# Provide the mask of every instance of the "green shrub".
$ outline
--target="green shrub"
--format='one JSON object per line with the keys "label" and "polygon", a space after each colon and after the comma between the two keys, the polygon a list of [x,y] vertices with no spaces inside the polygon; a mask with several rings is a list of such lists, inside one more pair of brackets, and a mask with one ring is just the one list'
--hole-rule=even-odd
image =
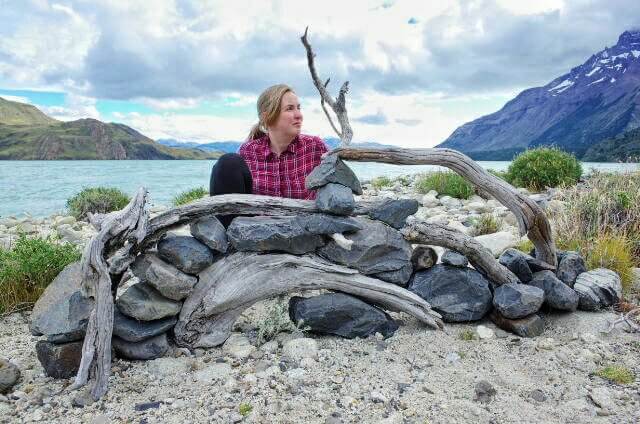
{"label": "green shrub", "polygon": [[179,206],[190,203],[194,201],[202,198],[209,195],[209,192],[203,187],[198,187],[183,192],[177,195],[172,201],[174,206]]}
{"label": "green shrub", "polygon": [[437,172],[429,173],[419,178],[416,183],[416,190],[420,193],[425,194],[434,189],[439,195],[447,195],[456,198],[463,199],[467,199],[474,194],[473,186],[462,177],[456,173],[439,171]]}
{"label": "green shrub", "polygon": [[593,374],[595,375],[613,382],[620,384],[629,384],[633,383],[635,379],[633,374],[628,368],[617,365],[612,366],[608,366],[597,371]]}
{"label": "green shrub", "polygon": [[123,208],[130,202],[130,197],[118,189],[114,188],[100,187],[94,187],[92,188],[86,188],[67,200],[67,207],[69,211],[75,218],[79,220],[87,218],[87,213],[106,213],[119,210]]}
{"label": "green shrub", "polygon": [[40,296],[45,289],[65,266],[80,259],[81,254],[78,248],[74,245],[66,243],[62,244],[50,238],[27,238],[23,233],[17,239],[11,250],[0,249],[0,314],[5,314],[33,304]]}
{"label": "green shrub", "polygon": [[377,190],[390,186],[392,182],[390,178],[386,176],[380,176],[372,179],[371,182],[372,186]]}
{"label": "green shrub", "polygon": [[476,236],[488,234],[492,234],[497,232],[501,229],[502,225],[502,220],[490,213],[483,214],[473,222],[472,235]]}
{"label": "green shrub", "polygon": [[563,185],[574,185],[578,181],[582,174],[582,167],[579,161],[572,155],[552,147],[542,147],[526,151],[517,156],[510,165],[508,169],[508,179],[513,185],[525,187],[533,191],[539,191],[549,187],[555,187]]}

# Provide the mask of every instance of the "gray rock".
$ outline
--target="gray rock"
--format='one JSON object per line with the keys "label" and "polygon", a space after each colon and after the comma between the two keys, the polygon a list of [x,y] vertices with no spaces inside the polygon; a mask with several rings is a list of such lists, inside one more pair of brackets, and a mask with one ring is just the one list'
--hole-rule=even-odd
{"label": "gray rock", "polygon": [[418,271],[430,268],[437,263],[438,257],[437,253],[433,248],[429,246],[419,245],[414,248],[412,252],[411,261],[414,270]]}
{"label": "gray rock", "polygon": [[238,359],[244,359],[248,357],[256,350],[255,346],[251,345],[249,340],[244,334],[233,333],[225,342],[223,346],[223,352],[228,355]]}
{"label": "gray rock", "polygon": [[403,227],[408,216],[415,214],[419,207],[419,202],[414,199],[388,199],[373,207],[368,213],[368,214],[372,219],[384,222],[393,227],[399,229]]}
{"label": "gray rock", "polygon": [[475,384],[475,401],[483,403],[489,403],[494,397],[497,393],[495,389],[487,380],[481,380]]}
{"label": "gray rock", "polygon": [[89,317],[94,303],[93,299],[84,297],[81,292],[81,278],[80,262],[75,262],[65,267],[45,290],[34,306],[30,319],[30,330],[35,335],[45,335],[50,342],[62,343],[83,339]]}
{"label": "gray rock", "polygon": [[534,273],[532,279],[528,284],[539,288],[544,291],[545,302],[549,307],[560,310],[573,311],[577,309],[579,301],[578,294],[566,284],[559,280],[553,272],[548,270],[545,270]]}
{"label": "gray rock", "polygon": [[295,254],[301,254],[313,251],[324,244],[323,235],[353,231],[359,230],[362,226],[355,219],[323,215],[314,215],[312,216],[296,216],[274,217],[267,216],[241,217],[234,219],[228,229],[227,234],[234,247],[240,251],[282,251]]}
{"label": "gray rock", "polygon": [[441,258],[442,263],[444,264],[463,268],[468,266],[468,259],[463,255],[457,252],[450,250],[446,250],[443,254]]}
{"label": "gray rock", "polygon": [[8,393],[19,380],[21,375],[19,368],[15,365],[7,360],[0,358],[0,394]]}
{"label": "gray rock", "polygon": [[205,268],[213,263],[214,259],[214,255],[208,247],[193,237],[185,236],[168,236],[159,241],[157,246],[158,252],[158,256],[164,260],[174,265],[181,271],[191,274],[197,274]]}
{"label": "gray rock", "polygon": [[182,303],[171,300],[164,297],[160,293],[147,283],[143,283],[139,282],[126,288],[123,293],[119,295],[116,301],[116,305],[121,312],[126,315],[142,321],[151,321],[177,315],[180,311]]}
{"label": "gray rock", "polygon": [[341,215],[348,215],[352,213],[355,207],[355,200],[352,192],[350,188],[340,184],[330,183],[317,190],[316,205],[320,211],[332,214]]}
{"label": "gray rock", "polygon": [[82,354],[82,349],[83,341],[78,341],[62,344],[56,344],[46,341],[41,340],[36,343],[36,349],[37,357],[44,369],[46,375],[58,379],[69,378],[75,376],[79,368]]}
{"label": "gray rock", "polygon": [[534,400],[538,402],[545,402],[547,399],[547,397],[543,391],[539,389],[533,389],[529,394],[530,397]]}
{"label": "gray rock", "polygon": [[139,342],[129,342],[114,336],[112,340],[112,345],[118,357],[127,359],[140,360],[144,360],[155,359],[163,356],[169,350],[169,346],[166,333],[161,334]]}
{"label": "gray rock", "polygon": [[578,308],[582,310],[595,310],[616,304],[622,296],[622,287],[621,280],[618,274],[608,269],[602,268],[598,268],[578,275],[573,288],[577,293],[579,298],[579,304]]}
{"label": "gray rock", "polygon": [[131,267],[132,272],[136,276],[143,282],[150,284],[164,296],[173,300],[183,300],[191,293],[198,280],[194,276],[184,273],[172,265],[152,254],[144,254],[137,257]]}
{"label": "gray rock", "polygon": [[226,253],[229,244],[225,228],[215,216],[206,216],[190,224],[190,232],[192,236],[215,252]]}
{"label": "gray rock", "polygon": [[480,320],[491,308],[491,301],[492,297],[488,281],[478,272],[470,268],[463,268],[439,264],[426,270],[415,273],[410,282],[408,289],[417,294],[431,304],[432,308],[442,315],[444,322],[462,322]]}
{"label": "gray rock", "polygon": [[506,267],[516,275],[521,282],[528,283],[534,277],[527,261],[524,253],[512,248],[509,248],[502,253],[499,258],[499,263]]}
{"label": "gray rock", "polygon": [[121,313],[116,306],[114,313],[113,335],[129,342],[139,342],[165,332],[172,328],[175,324],[177,320],[176,316],[154,321],[140,321],[131,318]]}
{"label": "gray rock", "polygon": [[336,183],[350,188],[356,195],[362,195],[362,187],[355,173],[335,154],[328,154],[321,162],[305,179],[305,187],[310,190],[319,188],[331,183]]}
{"label": "gray rock", "polygon": [[587,271],[586,265],[583,258],[576,252],[570,251],[559,257],[559,263],[557,271],[557,277],[567,285],[573,288],[575,282],[578,275]]}
{"label": "gray rock", "polygon": [[398,324],[387,314],[381,310],[355,297],[341,293],[331,293],[307,298],[295,296],[289,300],[289,315],[292,321],[316,333],[337,335],[346,338],[367,337],[379,331],[385,338],[391,336],[398,328]]}
{"label": "gray rock", "polygon": [[538,315],[534,314],[518,319],[510,319],[503,316],[497,311],[494,308],[489,315],[490,320],[500,328],[506,331],[509,331],[521,337],[535,337],[541,335],[544,330],[544,322]]}
{"label": "gray rock", "polygon": [[313,339],[304,337],[291,340],[287,342],[283,345],[282,354],[283,356],[295,361],[300,361],[305,358],[309,358],[316,359],[318,352],[317,342]]}
{"label": "gray rock", "polygon": [[[331,261],[357,269],[365,275],[378,275],[378,278],[400,285],[405,285],[411,276],[411,246],[398,231],[380,222],[364,218],[355,218],[362,225],[363,229],[345,237],[353,242],[350,250],[342,249],[333,239],[324,246],[317,250],[322,257]],[[399,271],[397,274],[392,271]],[[388,272],[392,273],[380,275]]]}
{"label": "gray rock", "polygon": [[533,314],[539,310],[544,300],[544,291],[537,287],[521,284],[510,283],[499,286],[495,289],[494,293],[493,304],[498,311],[505,317],[511,319],[518,319]]}

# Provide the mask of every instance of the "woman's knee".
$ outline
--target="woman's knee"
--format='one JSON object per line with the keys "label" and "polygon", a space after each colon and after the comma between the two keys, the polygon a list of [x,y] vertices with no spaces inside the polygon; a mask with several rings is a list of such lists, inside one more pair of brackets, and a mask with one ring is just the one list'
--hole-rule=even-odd
{"label": "woman's knee", "polygon": [[[251,181],[249,168],[243,158],[238,153],[228,153],[221,156],[214,165],[211,172],[210,189],[210,195],[234,193],[251,193]],[[249,177],[247,180],[247,173]]]}

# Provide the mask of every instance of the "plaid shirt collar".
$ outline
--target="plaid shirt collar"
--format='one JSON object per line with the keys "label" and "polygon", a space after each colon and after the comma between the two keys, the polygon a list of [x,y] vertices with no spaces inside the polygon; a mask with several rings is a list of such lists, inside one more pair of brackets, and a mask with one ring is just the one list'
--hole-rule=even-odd
{"label": "plaid shirt collar", "polygon": [[[268,159],[272,157],[275,157],[275,153],[271,151],[270,146],[270,140],[268,134],[256,140],[261,147],[261,153],[264,159]],[[299,145],[299,136],[296,136],[292,141],[282,153],[281,156],[288,152],[294,155]]]}

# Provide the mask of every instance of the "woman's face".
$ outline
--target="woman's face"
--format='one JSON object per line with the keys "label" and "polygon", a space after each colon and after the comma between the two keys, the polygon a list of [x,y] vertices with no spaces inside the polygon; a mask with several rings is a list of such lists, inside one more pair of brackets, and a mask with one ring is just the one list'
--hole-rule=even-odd
{"label": "woman's face", "polygon": [[292,137],[292,138],[300,134],[303,120],[303,116],[301,112],[299,100],[295,93],[291,92],[286,92],[282,99],[280,106],[280,113],[276,121],[269,129],[275,132]]}

